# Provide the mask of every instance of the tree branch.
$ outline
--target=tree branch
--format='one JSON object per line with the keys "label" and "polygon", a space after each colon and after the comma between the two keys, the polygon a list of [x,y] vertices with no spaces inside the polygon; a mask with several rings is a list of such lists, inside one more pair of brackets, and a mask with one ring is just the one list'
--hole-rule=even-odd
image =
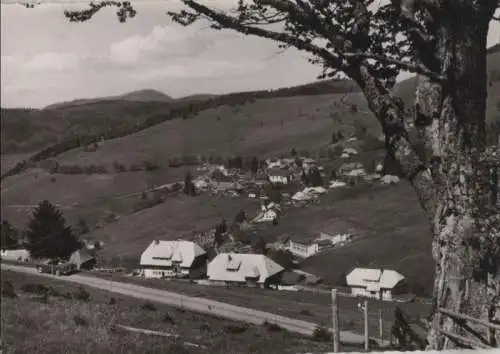
{"label": "tree branch", "polygon": [[360,87],[366,98],[371,111],[375,114],[381,125],[386,138],[386,149],[394,158],[399,164],[405,176],[410,182],[416,192],[422,206],[431,216],[436,207],[435,191],[436,187],[429,168],[420,158],[413,146],[405,127],[404,120],[405,114],[394,98],[389,93],[386,88],[382,86],[378,79],[372,76],[368,68],[361,64],[358,68],[350,68],[346,72]]}
{"label": "tree branch", "polygon": [[436,73],[430,70],[423,65],[407,62],[393,58],[390,58],[386,56],[373,53],[366,52],[364,53],[342,53],[342,56],[346,58],[352,58],[373,59],[385,64],[391,65],[395,65],[402,70],[418,74],[427,76],[437,81],[444,81],[446,78],[442,75]]}
{"label": "tree branch", "polygon": [[[325,49],[315,45],[308,41],[287,34],[241,24],[236,18],[211,9],[193,0],[182,0],[186,5],[198,13],[202,14],[215,22],[219,25],[225,28],[230,28],[246,35],[254,35],[260,37],[274,40],[278,42],[285,43],[293,46],[300,50],[307,51],[323,58],[331,67],[342,68],[343,64],[340,58]],[[266,1],[275,1],[273,0],[263,0]]]}

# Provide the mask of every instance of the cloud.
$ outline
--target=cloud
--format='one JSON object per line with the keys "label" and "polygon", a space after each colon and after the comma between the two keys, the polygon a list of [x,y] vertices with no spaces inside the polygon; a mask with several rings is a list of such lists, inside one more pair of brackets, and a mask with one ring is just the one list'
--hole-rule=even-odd
{"label": "cloud", "polygon": [[167,59],[182,57],[195,57],[199,55],[209,48],[214,40],[206,36],[201,36],[198,32],[193,29],[178,28],[178,26],[171,25],[169,26],[155,26],[150,33],[144,36],[139,35],[135,35],[115,43],[111,44],[109,51],[109,58],[111,62],[120,65],[129,66],[142,65],[146,62],[151,61],[163,61]]}
{"label": "cloud", "polygon": [[54,71],[59,72],[77,69],[79,66],[80,61],[78,57],[74,54],[68,53],[46,52],[41,54],[36,55],[32,58],[23,64],[23,68],[27,70],[34,71],[43,71],[41,72]]}

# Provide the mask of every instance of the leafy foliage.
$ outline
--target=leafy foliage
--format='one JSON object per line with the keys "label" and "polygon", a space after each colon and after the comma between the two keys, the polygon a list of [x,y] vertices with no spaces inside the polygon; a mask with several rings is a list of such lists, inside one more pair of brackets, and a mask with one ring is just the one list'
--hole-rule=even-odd
{"label": "leafy foliage", "polygon": [[79,240],[73,233],[71,227],[67,226],[64,218],[61,212],[52,204],[46,200],[40,203],[33,213],[32,218],[28,225],[26,232],[26,236],[27,240],[25,244],[26,249],[30,251],[32,258],[59,258],[68,259],[73,252],[81,247]]}
{"label": "leafy foliage", "polygon": [[4,249],[14,249],[18,248],[19,244],[19,238],[18,240],[19,235],[19,232],[12,226],[8,220],[3,220],[0,226],[1,238],[1,248]]}

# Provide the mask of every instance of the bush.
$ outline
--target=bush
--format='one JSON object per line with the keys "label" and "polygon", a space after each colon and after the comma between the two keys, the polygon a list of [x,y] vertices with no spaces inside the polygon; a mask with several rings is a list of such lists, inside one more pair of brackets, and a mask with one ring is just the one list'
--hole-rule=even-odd
{"label": "bush", "polygon": [[144,170],[149,171],[153,171],[159,169],[160,167],[159,165],[151,161],[145,160],[147,161],[143,161],[143,166]]}
{"label": "bush", "polygon": [[283,328],[279,326],[279,325],[275,323],[271,323],[266,320],[263,325],[265,326],[268,331],[275,332],[279,332],[283,330]]}
{"label": "bush", "polygon": [[312,337],[313,340],[320,342],[330,342],[332,339],[332,334],[323,326],[317,326],[314,331]]}
{"label": "bush", "polygon": [[162,319],[162,322],[173,324],[175,324],[175,322],[173,318],[169,313],[165,313]]}
{"label": "bush", "polygon": [[21,290],[26,293],[38,295],[42,295],[48,292],[48,288],[41,284],[37,284],[27,283],[28,284],[24,284],[21,286]]}
{"label": "bush", "polygon": [[301,315],[310,316],[312,315],[310,311],[307,309],[302,309],[300,312]]}
{"label": "bush", "polygon": [[152,303],[149,302],[145,303],[145,304],[141,306],[141,309],[148,311],[152,311],[153,312],[157,310],[155,306]]}
{"label": "bush", "polygon": [[74,293],[74,298],[77,300],[86,302],[90,301],[91,295],[90,297],[90,293],[85,290],[82,286],[80,286],[77,292]]}
{"label": "bush", "polygon": [[111,298],[110,299],[108,303],[110,305],[115,305],[116,303],[115,297],[114,299],[113,297]]}
{"label": "bush", "polygon": [[114,160],[113,166],[116,172],[118,173],[122,173],[127,171],[127,170],[126,166],[119,163],[115,161]]}
{"label": "bush", "polygon": [[73,318],[75,325],[80,326],[88,326],[89,324],[87,320],[83,317],[78,315],[75,315]]}
{"label": "bush", "polygon": [[236,334],[240,334],[245,332],[248,330],[248,326],[244,325],[229,325],[224,327],[224,331],[227,333]]}
{"label": "bush", "polygon": [[1,289],[1,297],[12,298],[16,298],[18,297],[16,293],[13,285],[12,282],[11,282],[7,280],[3,282],[3,286]]}
{"label": "bush", "polygon": [[142,171],[142,166],[137,164],[134,164],[130,166],[129,170],[135,172]]}

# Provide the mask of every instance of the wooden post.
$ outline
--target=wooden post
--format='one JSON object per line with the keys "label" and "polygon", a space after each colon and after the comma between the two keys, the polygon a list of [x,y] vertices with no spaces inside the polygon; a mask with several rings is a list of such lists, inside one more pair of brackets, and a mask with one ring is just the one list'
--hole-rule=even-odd
{"label": "wooden post", "polygon": [[368,320],[368,301],[366,298],[364,301],[364,305],[363,309],[364,313],[364,326],[365,346],[365,351],[368,352],[369,350],[369,339]]}
{"label": "wooden post", "polygon": [[379,295],[379,335],[380,345],[384,344],[383,343],[383,292],[384,291],[380,290]]}
{"label": "wooden post", "polygon": [[337,293],[337,289],[332,289],[331,293],[332,301],[332,331],[333,349],[335,353],[339,352],[340,342],[339,318],[338,300]]}

